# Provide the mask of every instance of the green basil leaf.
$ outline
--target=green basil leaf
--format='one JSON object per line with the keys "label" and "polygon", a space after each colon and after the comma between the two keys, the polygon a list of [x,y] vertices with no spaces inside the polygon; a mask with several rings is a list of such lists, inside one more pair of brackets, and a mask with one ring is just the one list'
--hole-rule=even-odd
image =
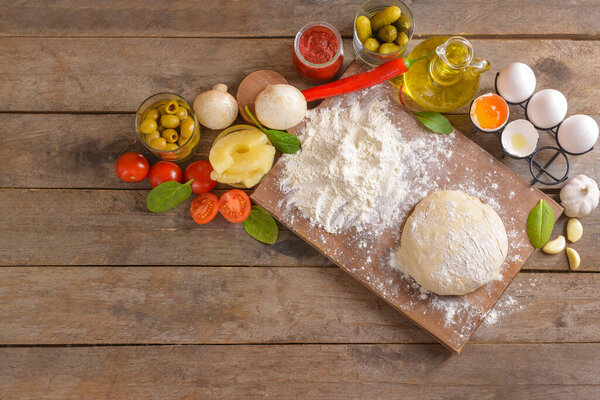
{"label": "green basil leaf", "polygon": [[283,131],[267,129],[263,129],[263,131],[267,136],[276,149],[283,153],[291,154],[295,153],[300,150],[301,146],[301,142],[296,136]]}
{"label": "green basil leaf", "polygon": [[540,201],[530,212],[527,219],[527,232],[530,240],[534,247],[541,248],[550,238],[554,225],[554,213],[551,207],[542,198]]}
{"label": "green basil leaf", "polygon": [[194,180],[192,179],[184,184],[174,181],[167,181],[153,188],[147,197],[146,202],[147,208],[152,212],[164,212],[174,207],[187,199],[191,196],[192,192],[191,184]]}
{"label": "green basil leaf", "polygon": [[295,153],[300,150],[301,146],[300,140],[295,136],[284,131],[279,130],[267,129],[262,126],[256,119],[250,111],[248,107],[249,106],[245,106],[245,110],[248,115],[257,126],[261,130],[265,133],[273,145],[276,149],[283,153],[291,154]]}
{"label": "green basil leaf", "polygon": [[425,127],[434,132],[442,134],[449,134],[453,132],[453,128],[449,121],[445,117],[439,113],[435,112],[417,112],[413,114],[422,122]]}
{"label": "green basil leaf", "polygon": [[247,219],[243,223],[243,227],[247,234],[259,241],[268,244],[273,244],[276,242],[278,235],[278,228],[276,222],[273,217],[260,207],[255,205],[256,206],[252,206],[250,214]]}

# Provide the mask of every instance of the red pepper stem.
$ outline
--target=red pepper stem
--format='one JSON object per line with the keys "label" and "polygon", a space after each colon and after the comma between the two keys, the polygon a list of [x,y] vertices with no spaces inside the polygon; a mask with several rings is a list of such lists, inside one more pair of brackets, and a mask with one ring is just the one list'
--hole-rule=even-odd
{"label": "red pepper stem", "polygon": [[360,90],[382,83],[406,72],[415,62],[430,56],[431,54],[415,59],[396,58],[385,63],[371,70],[344,78],[330,83],[307,89],[302,92],[308,102],[348,93]]}

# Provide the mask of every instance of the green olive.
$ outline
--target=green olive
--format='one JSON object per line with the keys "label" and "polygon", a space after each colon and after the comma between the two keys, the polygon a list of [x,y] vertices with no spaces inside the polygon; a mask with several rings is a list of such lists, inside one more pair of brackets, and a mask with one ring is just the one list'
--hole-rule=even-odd
{"label": "green olive", "polygon": [[364,44],[365,41],[372,36],[371,25],[371,21],[365,16],[359,16],[356,20],[356,32],[360,42]]}
{"label": "green olive", "polygon": [[393,43],[384,43],[379,47],[379,51],[377,51],[381,54],[388,54],[396,52],[400,50],[399,46]]}
{"label": "green olive", "polygon": [[376,38],[368,38],[364,43],[364,47],[371,51],[376,52],[378,51],[380,45]]}
{"label": "green olive", "polygon": [[150,143],[153,140],[160,137],[161,136],[158,130],[155,131],[149,134],[145,135],[145,139],[146,143]]}
{"label": "green olive", "polygon": [[405,46],[408,43],[409,39],[406,33],[405,32],[401,32],[397,37],[395,41],[399,46],[401,48]]}
{"label": "green olive", "polygon": [[175,114],[179,108],[179,106],[175,100],[171,100],[165,104],[165,110],[166,114]]}
{"label": "green olive", "polygon": [[179,108],[174,115],[176,115],[179,119],[180,120],[184,120],[186,117],[187,119],[188,114],[187,110],[183,107],[179,107]]}
{"label": "green olive", "polygon": [[188,138],[193,134],[194,130],[194,119],[190,117],[189,117],[181,121],[180,133],[181,137]]}
{"label": "green olive", "polygon": [[183,146],[189,139],[189,138],[190,137],[186,138],[180,135],[178,140],[177,142],[179,146]]}
{"label": "green olive", "polygon": [[145,134],[149,134],[157,130],[157,122],[152,119],[146,119],[141,122],[141,123],[139,128],[141,132]]}
{"label": "green olive", "polygon": [[166,114],[165,104],[162,105],[157,108],[157,109],[159,112],[159,113],[161,116]]}
{"label": "green olive", "polygon": [[161,136],[166,139],[167,142],[170,143],[175,143],[177,140],[179,135],[178,134],[176,130],[172,129],[167,129],[163,131]]}
{"label": "green olive", "polygon": [[159,133],[162,133],[166,128],[161,125],[158,125],[157,131],[158,129]]}
{"label": "green olive", "polygon": [[381,28],[386,25],[392,24],[394,22],[401,16],[401,11],[399,7],[395,6],[390,6],[392,7],[388,7],[374,15],[371,19],[371,27],[372,31],[377,32]]}
{"label": "green olive", "polygon": [[386,25],[380,29],[377,34],[377,39],[378,39],[382,42],[392,42],[396,39],[397,35],[397,29],[392,25]]}
{"label": "green olive", "polygon": [[177,149],[180,147],[177,144],[173,143],[167,143],[165,149],[165,151],[172,151]]}
{"label": "green olive", "polygon": [[398,32],[408,32],[412,26],[411,22],[407,16],[403,15],[402,15],[394,22],[394,26],[397,28]]}
{"label": "green olive", "polygon": [[180,120],[174,115],[166,114],[162,116],[161,117],[160,122],[163,127],[168,128],[176,128],[180,125]]}
{"label": "green olive", "polygon": [[153,140],[149,144],[151,147],[157,150],[161,151],[165,149],[167,143],[165,138],[160,137]]}
{"label": "green olive", "polygon": [[160,114],[157,109],[150,109],[146,114],[145,119],[151,119],[155,121],[158,121]]}

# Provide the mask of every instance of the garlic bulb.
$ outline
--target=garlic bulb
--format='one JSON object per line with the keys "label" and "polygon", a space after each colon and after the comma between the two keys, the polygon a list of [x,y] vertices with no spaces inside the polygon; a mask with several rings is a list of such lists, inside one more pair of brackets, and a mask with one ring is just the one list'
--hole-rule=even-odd
{"label": "garlic bulb", "polygon": [[600,197],[600,192],[598,186],[594,180],[582,174],[580,174],[569,180],[561,190],[560,195],[560,199],[565,211],[566,215],[570,217],[583,217],[589,215],[598,205]]}
{"label": "garlic bulb", "polygon": [[227,92],[227,86],[223,84],[215,84],[212,89],[198,95],[194,101],[193,108],[200,123],[210,129],[217,130],[226,128],[234,122],[238,114],[238,105],[236,100],[232,95]]}
{"label": "garlic bulb", "polygon": [[307,102],[302,92],[293,86],[285,84],[279,84],[275,85],[270,85],[257,96],[255,103],[256,116],[261,123],[266,126],[273,129],[288,129],[300,123],[305,117],[307,110]]}

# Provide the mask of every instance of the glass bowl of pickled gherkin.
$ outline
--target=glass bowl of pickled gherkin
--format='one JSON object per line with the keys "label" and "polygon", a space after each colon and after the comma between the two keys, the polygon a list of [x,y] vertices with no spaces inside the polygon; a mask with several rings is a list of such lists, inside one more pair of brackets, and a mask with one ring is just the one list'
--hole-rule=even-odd
{"label": "glass bowl of pickled gherkin", "polygon": [[142,142],[150,151],[163,160],[181,162],[191,158],[196,152],[200,137],[200,127],[192,107],[180,96],[173,93],[163,92],[151,96],[142,102],[136,113],[136,131]]}
{"label": "glass bowl of pickled gherkin", "polygon": [[414,29],[414,20],[411,11],[403,2],[396,0],[369,0],[362,4],[355,17],[354,23],[353,48],[356,56],[362,61],[371,67],[375,67],[402,55],[413,35]]}

